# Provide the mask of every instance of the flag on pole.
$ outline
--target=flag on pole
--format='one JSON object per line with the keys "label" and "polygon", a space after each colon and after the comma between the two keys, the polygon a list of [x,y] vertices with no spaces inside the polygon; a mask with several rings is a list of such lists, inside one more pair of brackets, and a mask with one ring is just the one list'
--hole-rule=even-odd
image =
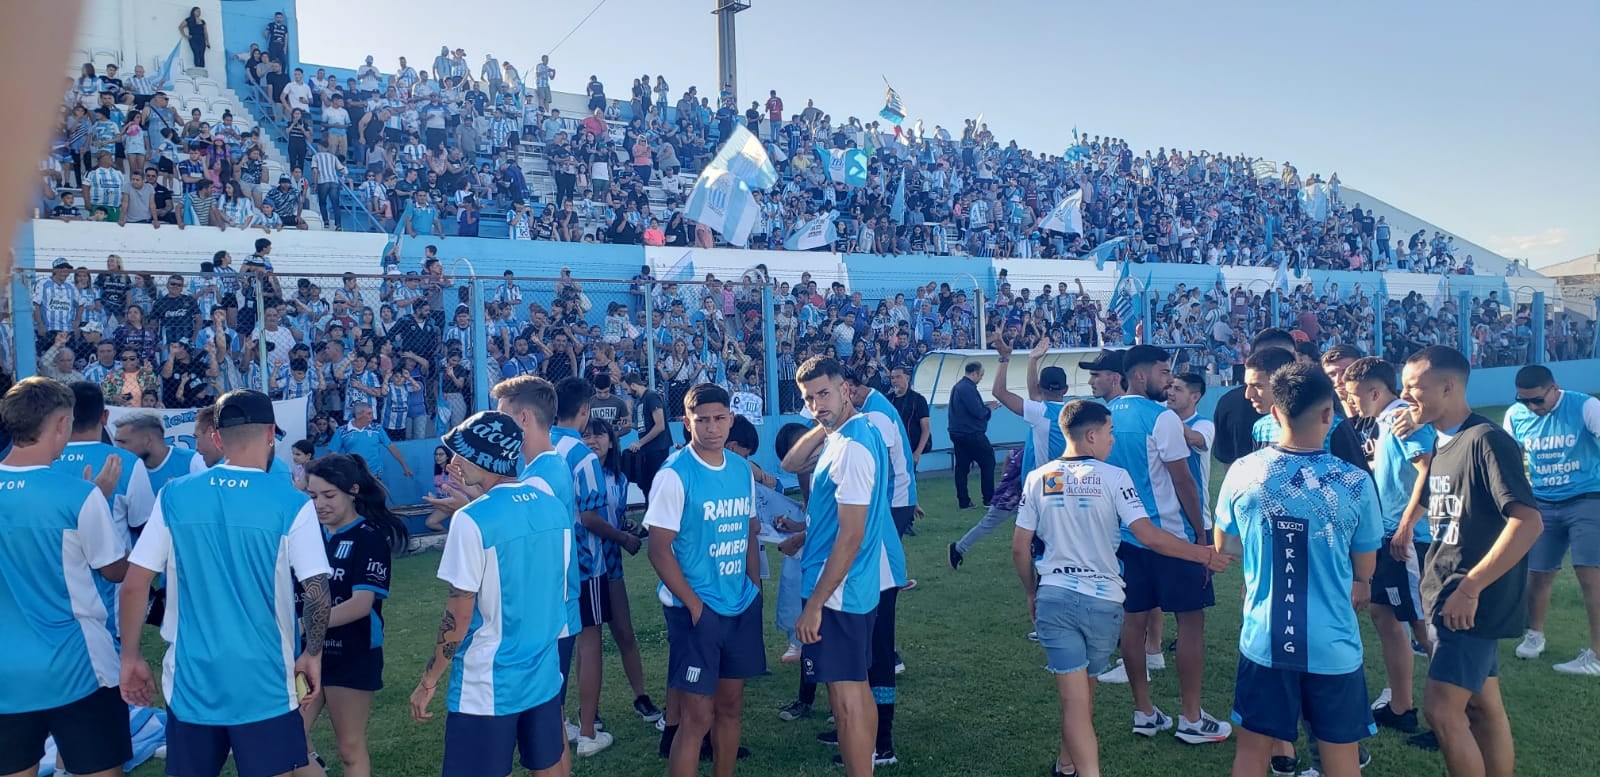
{"label": "flag on pole", "polygon": [[1300,199],[1304,214],[1313,221],[1320,222],[1327,219],[1329,207],[1329,199],[1327,185],[1314,182],[1306,185],[1300,194]]}
{"label": "flag on pole", "polygon": [[1124,236],[1109,240],[1091,250],[1085,259],[1092,257],[1096,264],[1096,270],[1101,272],[1107,258],[1113,255],[1118,248],[1128,242],[1128,237]]}
{"label": "flag on pole", "polygon": [[886,94],[884,107],[879,112],[880,117],[897,127],[901,125],[906,116],[902,101],[897,92],[890,86],[885,77]]}
{"label": "flag on pole", "polygon": [[184,73],[180,51],[181,42],[175,45],[162,64],[156,89],[161,90],[174,88],[176,78]]}
{"label": "flag on pole", "polygon": [[1134,312],[1133,297],[1128,288],[1130,284],[1129,269],[1131,262],[1125,260],[1119,263],[1119,272],[1110,306],[1111,310],[1121,323],[1123,328],[1125,343],[1131,342],[1130,327]]}
{"label": "flag on pole", "polygon": [[806,251],[830,245],[837,241],[837,231],[833,223],[832,212],[824,212],[801,226],[784,243],[786,250]]}
{"label": "flag on pole", "polygon": [[895,196],[891,204],[890,213],[891,220],[897,224],[904,224],[906,209],[906,176],[903,169]]}
{"label": "flag on pole", "polygon": [[914,125],[914,132],[916,140],[920,142],[924,138],[923,119],[917,119]]}
{"label": "flag on pole", "polygon": [[860,149],[825,149],[818,144],[817,149],[819,157],[827,167],[829,180],[838,183],[843,183],[852,187],[860,187],[866,185],[869,156]]}
{"label": "flag on pole", "polygon": [[1079,189],[1066,197],[1040,222],[1039,227],[1046,230],[1051,230],[1068,234],[1084,234],[1082,211],[1083,190]]}
{"label": "flag on pole", "polygon": [[1280,262],[1276,270],[1273,284],[1273,288],[1281,293],[1287,294],[1290,290],[1290,282],[1287,269],[1287,259],[1283,262]]}
{"label": "flag on pole", "polygon": [[747,185],[729,170],[708,168],[697,180],[690,194],[685,210],[685,217],[723,235],[724,240],[733,246],[742,246],[746,243],[758,217],[759,210]]}
{"label": "flag on pole", "polygon": [[753,190],[763,190],[771,188],[777,181],[777,173],[762,143],[740,123],[735,123],[734,128],[706,169],[722,169],[731,173]]}
{"label": "flag on pole", "polygon": [[1259,180],[1268,180],[1275,179],[1279,176],[1277,165],[1269,160],[1261,159],[1252,163],[1252,174]]}

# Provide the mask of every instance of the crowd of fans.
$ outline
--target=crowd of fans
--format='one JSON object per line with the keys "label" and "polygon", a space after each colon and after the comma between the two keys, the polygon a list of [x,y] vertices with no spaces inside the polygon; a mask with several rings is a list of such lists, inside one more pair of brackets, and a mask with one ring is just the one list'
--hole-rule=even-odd
{"label": "crowd of fans", "polygon": [[[545,56],[526,83],[515,65],[488,57],[474,73],[462,49],[443,48],[429,69],[399,61],[395,73],[383,75],[370,58],[344,84],[323,72],[285,71],[284,50],[270,43],[240,53],[264,124],[279,129],[291,162],[277,182],[266,180],[268,135],[225,114],[214,127],[196,111],[185,121],[141,67],[127,81],[87,64],[66,95],[57,153],[42,164],[44,210],[58,218],[247,229],[303,228],[313,199],[330,226],[345,190],[378,227],[409,235],[474,235],[482,212],[503,213],[513,238],[687,246],[706,239],[682,213],[690,177],[739,121],[764,139],[781,179],[757,196],[761,214],[750,245],[779,249],[788,233],[820,212],[835,212],[839,251],[1065,258],[1117,240],[1113,260],[1472,274],[1473,258],[1458,255],[1451,236],[1395,235],[1383,219],[1341,200],[1338,177],[1303,179],[1293,165],[1270,169],[1247,157],[1161,149],[1138,156],[1122,139],[1085,135],[1062,157],[999,144],[984,123],[968,120],[955,136],[941,127],[905,132],[852,118],[840,123],[812,104],[790,113],[775,91],[740,115],[728,90],[703,98],[695,87],[674,94],[663,76],[635,78],[629,99],[612,99],[593,75],[585,87],[590,115],[574,120],[551,105],[555,70]],[[111,405],[197,407],[240,385],[314,403],[313,438],[325,437],[363,401],[394,439],[431,434],[435,420],[458,421],[474,406],[472,368],[481,364],[491,384],[516,374],[603,376],[620,393],[627,373],[649,374],[675,413],[685,389],[704,380],[724,384],[759,414],[766,375],[760,288],[772,283],[779,412],[799,409],[789,376],[811,354],[836,355],[880,391],[929,349],[978,347],[1002,331],[1019,348],[1047,338],[1059,347],[1177,344],[1180,364],[1225,385],[1238,382],[1251,335],[1268,325],[1288,326],[1320,351],[1345,342],[1396,361],[1427,345],[1458,343],[1456,302],[1412,295],[1386,301],[1379,333],[1372,289],[1302,284],[1282,298],[1276,323],[1260,290],[1178,286],[1150,297],[1152,332],[1134,312],[1068,284],[1015,290],[1002,269],[995,297],[983,300],[936,280],[875,301],[842,286],[748,274],[737,281],[657,282],[644,267],[627,292],[598,307],[571,276],[536,294],[509,277],[485,298],[486,354],[474,353],[467,285],[446,277],[432,249],[420,272],[403,272],[385,256],[382,282],[360,277],[279,279],[270,268],[270,240],[263,237],[240,267],[225,249],[193,274],[126,273],[115,255],[98,271],[58,261],[32,293],[41,373],[100,382]],[[1491,295],[1472,301],[1470,343],[1479,366],[1525,364],[1533,343],[1529,310]],[[1545,349],[1550,358],[1573,358],[1594,351],[1594,327],[1561,316],[1547,321]],[[870,154],[865,187],[830,182],[815,148],[865,148]],[[1056,201],[1082,190],[1084,235],[1047,232],[1037,226]],[[1300,194],[1308,183],[1328,194],[1327,218],[1313,220]],[[531,183],[523,164],[540,157],[555,184],[553,198]]]}

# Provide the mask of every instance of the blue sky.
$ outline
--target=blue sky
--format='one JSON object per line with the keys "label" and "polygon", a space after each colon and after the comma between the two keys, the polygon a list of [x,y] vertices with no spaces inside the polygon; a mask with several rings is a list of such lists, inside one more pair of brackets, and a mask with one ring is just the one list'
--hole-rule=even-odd
{"label": "blue sky", "polygon": [[[1248,0],[1206,4],[1179,2],[871,2],[835,0],[750,0],[752,7],[738,16],[739,94],[746,102],[776,88],[792,112],[810,98],[836,118],[873,115],[882,104],[884,75],[901,94],[911,117],[952,128],[981,112],[998,139],[1057,154],[1070,143],[1070,130],[1127,138],[1138,152],[1161,147],[1259,155],[1322,172],[1507,256],[1531,258],[1535,266],[1595,252],[1600,239],[1600,51],[1591,40],[1600,29],[1600,2],[1574,0],[1510,4],[1462,0],[1295,2]],[[527,70],[596,6],[592,0],[562,3],[394,0],[298,3],[302,60],[353,68],[369,52],[388,71],[400,54],[426,66],[442,44],[464,47],[475,69],[486,51]],[[716,25],[706,0],[609,0],[551,56],[558,91],[579,91],[592,73],[617,97],[639,74],[665,75],[675,95],[693,83],[705,95],[716,83]]]}

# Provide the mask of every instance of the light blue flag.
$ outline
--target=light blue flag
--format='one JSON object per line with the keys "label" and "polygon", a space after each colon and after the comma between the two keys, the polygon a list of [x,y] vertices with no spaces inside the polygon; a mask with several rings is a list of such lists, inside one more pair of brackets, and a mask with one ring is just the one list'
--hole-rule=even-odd
{"label": "light blue flag", "polygon": [[176,78],[183,74],[182,60],[180,54],[180,44],[175,44],[172,50],[164,60],[159,73],[160,80],[156,85],[157,90],[166,90],[174,87]]}
{"label": "light blue flag", "polygon": [[890,213],[891,220],[898,224],[904,224],[906,209],[906,180],[905,173],[903,170],[896,194],[891,204]]}
{"label": "light blue flag", "polygon": [[1131,342],[1133,333],[1130,327],[1134,307],[1132,295],[1129,290],[1129,268],[1131,261],[1124,260],[1119,263],[1119,272],[1111,303],[1111,309],[1122,323],[1125,343]]}
{"label": "light blue flag", "polygon": [[1084,234],[1082,211],[1082,205],[1084,192],[1081,188],[1064,198],[1039,224],[1039,229],[1050,230],[1067,234]]}
{"label": "light blue flag", "polygon": [[881,118],[898,127],[902,124],[906,116],[903,104],[898,94],[888,83],[885,78],[886,91],[885,104],[879,114]]}
{"label": "light blue flag", "polygon": [[866,185],[868,169],[868,156],[863,150],[851,148],[852,149],[829,149],[825,158],[828,164],[829,180],[838,183],[843,183],[851,187],[860,187]]}
{"label": "light blue flag", "polygon": [[833,244],[838,239],[831,212],[825,212],[810,220],[794,232],[784,243],[785,249],[795,251],[806,251]]}
{"label": "light blue flag", "polygon": [[745,246],[759,214],[759,210],[747,185],[729,170],[708,168],[697,180],[690,194],[684,213],[685,217],[721,234],[726,242],[735,246]]}
{"label": "light blue flag", "polygon": [[762,143],[740,123],[735,123],[734,129],[708,165],[708,169],[715,167],[729,171],[753,190],[764,190],[774,186],[778,177],[774,167]]}
{"label": "light blue flag", "polygon": [[1103,270],[1105,261],[1114,254],[1117,249],[1128,241],[1128,237],[1124,236],[1111,239],[1094,248],[1084,258],[1093,258],[1096,264],[1097,271]]}

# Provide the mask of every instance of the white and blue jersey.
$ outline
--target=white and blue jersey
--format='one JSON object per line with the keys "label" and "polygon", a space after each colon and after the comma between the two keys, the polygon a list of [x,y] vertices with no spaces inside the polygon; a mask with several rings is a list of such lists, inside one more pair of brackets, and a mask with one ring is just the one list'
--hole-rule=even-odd
{"label": "white and blue jersey", "polygon": [[[600,513],[610,526],[621,532],[628,505],[629,480],[620,472],[602,467],[602,489],[604,493],[606,506]],[[608,542],[606,546],[606,562],[607,576],[611,579],[622,579],[623,571],[620,544]]]}
{"label": "white and blue jersey", "polygon": [[124,559],[127,542],[113,525],[108,504],[97,488],[78,473],[72,476],[43,467],[15,467],[0,465],[0,631],[6,634],[7,660],[0,664],[0,715],[56,708],[119,684],[119,657],[112,633],[105,627],[109,613],[96,588],[96,571]]}
{"label": "white and blue jersey", "polygon": [[1212,419],[1197,414],[1183,420],[1184,425],[1200,434],[1204,440],[1204,447],[1189,446],[1188,468],[1196,484],[1202,513],[1202,525],[1208,528],[1212,526],[1209,483],[1211,474],[1211,460],[1209,452],[1215,440],[1216,428]]}
{"label": "white and blue jersey", "polygon": [[1023,441],[1022,468],[1024,475],[1063,455],[1065,451],[1065,438],[1059,426],[1059,419],[1064,403],[1060,401],[1037,401],[1024,398],[1022,417],[1029,430]]}
{"label": "white and blue jersey", "polygon": [[1041,586],[1055,586],[1094,598],[1120,603],[1125,599],[1121,562],[1117,556],[1122,530],[1147,517],[1128,473],[1120,468],[1087,456],[1051,460],[1026,475],[1016,518],[1017,528],[1034,532],[1041,548],[1033,561]]}
{"label": "white and blue jersey", "polygon": [[[734,617],[744,612],[761,592],[747,571],[748,551],[756,518],[753,474],[746,459],[724,450],[724,462],[716,467],[705,462],[691,446],[670,459],[659,471],[653,483],[644,522],[647,527],[656,527],[676,533],[671,548],[687,583],[708,608],[720,615]],[[665,607],[680,607],[684,605],[663,583],[658,585],[658,597]]]}
{"label": "white and blue jersey", "polygon": [[411,388],[405,384],[396,384],[392,382],[386,385],[386,394],[382,406],[382,426],[387,430],[405,430],[411,395]]}
{"label": "white and blue jersey", "polygon": [[353,418],[355,414],[354,407],[357,402],[364,403],[372,407],[375,415],[379,414],[379,398],[355,388],[361,386],[372,389],[383,389],[383,380],[373,370],[367,370],[350,377],[349,382],[345,387],[344,418]]}
{"label": "white and blue jersey", "polygon": [[53,278],[45,277],[35,285],[32,301],[44,321],[44,332],[73,331],[76,327],[76,312],[82,301],[81,296],[70,278],[61,282],[56,282]]}
{"label": "white and blue jersey", "polygon": [[[536,456],[524,467],[520,478],[522,482],[557,499],[567,522],[575,531],[578,514],[573,475],[564,459],[555,450],[548,450]],[[580,572],[577,563],[569,563],[566,568],[567,582],[565,602],[568,620],[566,629],[560,636],[565,637],[576,636],[581,630],[580,599]],[[575,560],[578,554],[575,536],[569,535],[567,542],[568,558]]]}
{"label": "white and blue jersey", "polygon": [[557,644],[567,627],[566,608],[561,597],[572,560],[570,552],[572,525],[557,500],[526,483],[502,483],[454,513],[437,576],[456,589],[475,593],[474,611],[468,631],[452,661],[447,707],[449,712],[485,716],[505,716],[529,710],[554,698],[562,686]]}
{"label": "white and blue jersey", "polygon": [[341,453],[362,456],[371,472],[380,478],[385,469],[384,464],[391,456],[389,448],[393,441],[379,424],[370,422],[364,427],[359,429],[348,423],[338,429],[335,433],[329,447],[330,453]]}
{"label": "white and blue jersey", "polygon": [[868,418],[857,414],[828,435],[813,475],[812,490],[807,506],[808,533],[802,554],[802,597],[810,598],[839,534],[839,505],[859,505],[867,507],[863,536],[853,561],[843,580],[823,604],[828,609],[863,615],[876,609],[881,591],[888,587],[883,580],[892,576],[884,533],[893,531],[890,510],[890,479],[882,475],[892,471],[886,446]]}
{"label": "white and blue jersey", "polygon": [[82,480],[85,466],[92,468],[94,475],[98,474],[110,456],[121,458],[122,472],[110,503],[113,522],[127,544],[131,545],[130,530],[144,525],[154,505],[157,490],[149,473],[141,459],[130,451],[97,441],[68,442],[61,456],[50,466],[54,471]]}
{"label": "white and blue jersey", "polygon": [[869,389],[868,398],[859,409],[879,432],[887,449],[893,471],[891,507],[912,507],[917,505],[916,479],[912,467],[912,454],[907,431],[897,410],[889,399],[875,389]]}
{"label": "white and blue jersey", "polygon": [[1214,513],[1219,530],[1240,537],[1246,591],[1239,652],[1261,666],[1326,675],[1346,674],[1362,667],[1362,645],[1357,616],[1350,599],[1353,570],[1351,554],[1376,551],[1381,545],[1382,529],[1376,490],[1368,473],[1326,452],[1297,453],[1274,447],[1247,455],[1231,467],[1221,487]]}
{"label": "white and blue jersey", "polygon": [[1600,493],[1600,399],[1578,392],[1562,390],[1556,402],[1544,416],[1538,416],[1521,403],[1513,404],[1506,413],[1503,426],[1525,451],[1530,482],[1536,499],[1545,502],[1562,502],[1589,494]]}
{"label": "white and blue jersey", "polygon": [[169,446],[168,454],[161,465],[148,471],[150,490],[157,494],[167,482],[186,475],[200,473],[207,469],[203,458],[194,449]]}
{"label": "white and blue jersey", "polygon": [[592,511],[603,514],[606,508],[606,498],[602,487],[603,477],[598,457],[583,443],[581,435],[575,430],[558,426],[551,429],[551,441],[556,451],[571,471],[576,511],[574,533],[578,549],[577,559],[580,578],[585,581],[606,574],[605,559],[605,543],[600,536],[587,530],[579,517],[583,512]]}
{"label": "white and blue jersey", "polygon": [[204,473],[177,478],[166,485],[130,558],[130,563],[166,575],[166,610],[160,633],[169,645],[163,664],[163,692],[170,710],[186,723],[211,726],[243,725],[275,718],[299,708],[293,665],[297,636],[293,582],[331,573],[314,507],[307,495],[295,488],[285,468],[270,471],[242,468],[225,462]]}
{"label": "white and blue jersey", "polygon": [[[1186,460],[1190,452],[1183,434],[1183,424],[1170,409],[1144,396],[1123,395],[1106,403],[1112,414],[1114,444],[1107,461],[1127,471],[1152,522],[1159,528],[1189,542],[1196,541],[1192,527],[1183,517],[1167,464]],[[1143,548],[1125,526],[1122,532],[1123,542]]]}
{"label": "white and blue jersey", "polygon": [[[1394,424],[1399,414],[1408,412],[1408,405],[1397,398],[1377,416],[1376,422],[1378,433],[1375,443],[1372,467],[1382,514],[1383,536],[1392,536],[1398,529],[1411,498],[1419,474],[1413,462],[1423,454],[1432,454],[1438,435],[1431,425],[1420,425],[1408,437],[1400,438],[1394,433]],[[1430,520],[1418,520],[1413,533],[1413,542],[1427,543],[1432,541]]]}

